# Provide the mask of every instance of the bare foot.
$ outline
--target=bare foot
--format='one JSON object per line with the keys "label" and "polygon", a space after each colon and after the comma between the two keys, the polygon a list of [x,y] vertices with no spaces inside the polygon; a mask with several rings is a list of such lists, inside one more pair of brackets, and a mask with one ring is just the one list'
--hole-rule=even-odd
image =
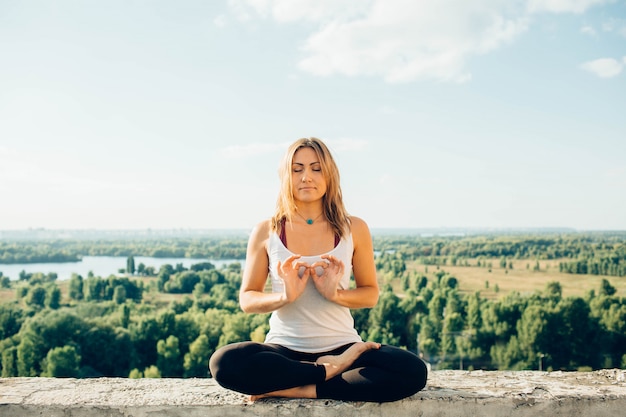
{"label": "bare foot", "polygon": [[319,357],[316,361],[317,364],[325,365],[326,371],[326,380],[328,380],[348,369],[361,354],[366,351],[372,349],[379,349],[381,345],[379,343],[371,342],[360,342],[354,344],[341,354],[339,355],[328,355]]}
{"label": "bare foot", "polygon": [[306,385],[308,386],[297,387],[265,393],[264,394],[252,395],[250,397],[250,401],[253,402],[265,398],[275,397],[292,398],[317,398],[316,385]]}

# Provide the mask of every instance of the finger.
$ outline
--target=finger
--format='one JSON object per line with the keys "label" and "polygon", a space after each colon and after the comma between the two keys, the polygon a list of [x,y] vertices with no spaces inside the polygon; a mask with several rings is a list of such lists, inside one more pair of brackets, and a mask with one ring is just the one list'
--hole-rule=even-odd
{"label": "finger", "polygon": [[292,265],[294,261],[302,257],[300,256],[302,255],[295,254],[290,256],[284,261],[285,264],[289,264]]}
{"label": "finger", "polygon": [[298,276],[301,278],[306,275],[306,276],[310,275],[310,269],[307,263],[299,262],[293,267],[298,270]]}
{"label": "finger", "polygon": [[339,259],[334,256],[326,254],[327,255],[321,255],[322,259],[324,259],[328,262],[332,264],[337,264],[335,265],[343,264],[343,262]]}
{"label": "finger", "polygon": [[329,263],[325,261],[318,261],[311,265],[310,268],[311,274],[313,274],[318,277],[320,277],[325,273],[325,269],[329,266]]}

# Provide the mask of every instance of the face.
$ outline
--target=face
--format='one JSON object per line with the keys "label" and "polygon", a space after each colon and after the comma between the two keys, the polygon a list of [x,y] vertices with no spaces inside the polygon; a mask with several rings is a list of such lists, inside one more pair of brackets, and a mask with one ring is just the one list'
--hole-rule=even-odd
{"label": "face", "polygon": [[320,199],[325,195],[327,187],[326,180],[323,174],[321,164],[315,151],[309,147],[303,147],[296,151],[293,158],[292,169],[291,173],[292,177],[292,190],[295,201],[310,202]]}

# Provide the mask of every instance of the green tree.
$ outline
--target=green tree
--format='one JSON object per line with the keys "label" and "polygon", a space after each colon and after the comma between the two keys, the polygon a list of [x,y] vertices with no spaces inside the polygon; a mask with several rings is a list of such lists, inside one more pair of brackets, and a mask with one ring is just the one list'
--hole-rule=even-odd
{"label": "green tree", "polygon": [[134,258],[132,255],[127,258],[127,263],[126,270],[128,274],[134,275],[135,273],[135,263]]}
{"label": "green tree", "polygon": [[92,326],[82,334],[79,341],[83,358],[82,360],[83,364],[91,369],[91,376],[102,376],[123,377],[127,376],[135,360],[135,347],[132,342],[130,334],[127,330],[120,327],[115,327],[109,324],[101,323],[102,324]]}
{"label": "green tree", "polygon": [[130,322],[130,317],[131,311],[130,307],[126,304],[122,304],[120,308],[120,316],[121,314],[120,324],[124,329],[128,329]]}
{"label": "green tree", "polygon": [[458,292],[453,290],[447,292],[446,305],[444,312],[441,342],[441,354],[444,359],[450,354],[453,354],[457,352],[456,340],[462,333],[463,329],[465,326],[463,315],[464,308]]}
{"label": "green tree", "polygon": [[79,301],[83,300],[84,296],[83,287],[83,277],[77,274],[72,274],[69,284],[69,297],[74,300]]}
{"label": "green tree", "polygon": [[18,376],[27,377],[33,377],[38,376],[39,373],[36,341],[34,341],[29,337],[22,337],[17,349],[17,366]]}
{"label": "green tree", "polygon": [[613,287],[607,279],[602,279],[601,283],[600,292],[599,290],[600,295],[603,295],[610,296],[614,295],[617,291],[615,287]]}
{"label": "green tree", "polygon": [[11,282],[9,277],[5,276],[2,275],[2,272],[0,272],[0,288],[10,288],[11,286]]}
{"label": "green tree", "polygon": [[395,345],[399,345],[401,337],[404,335],[407,321],[406,316],[399,307],[400,300],[392,291],[391,287],[387,286],[380,295],[377,305],[370,310],[369,317],[369,324],[368,339],[376,342]]}
{"label": "green tree", "polygon": [[38,284],[30,287],[26,300],[26,304],[30,306],[43,307],[45,306],[46,295],[46,291],[43,286]]}
{"label": "green tree", "polygon": [[207,336],[209,345],[212,351],[216,350],[219,344],[220,338],[222,334],[222,329],[224,328],[226,317],[228,313],[222,310],[212,308],[205,311],[203,319],[201,320],[202,326],[201,325],[200,333]]}
{"label": "green tree", "polygon": [[56,284],[51,284],[48,289],[46,293],[45,304],[47,308],[53,309],[57,309],[60,307],[61,295],[61,291]]}
{"label": "green tree", "polygon": [[562,292],[562,288],[560,283],[555,281],[551,281],[546,284],[546,288],[544,292],[544,293],[547,298],[555,303],[560,301],[561,300]]}
{"label": "green tree", "polygon": [[231,343],[249,340],[252,330],[250,323],[251,318],[248,314],[241,312],[237,312],[237,313],[226,315],[224,319],[224,323],[222,333],[219,338],[218,346],[223,346]]}
{"label": "green tree", "polygon": [[494,364],[496,364],[497,368],[502,370],[519,369],[524,369],[526,366],[525,357],[520,347],[518,340],[516,336],[512,336],[506,344],[498,344],[491,346],[490,355]]}
{"label": "green tree", "polygon": [[135,348],[136,358],[136,367],[139,369],[144,369],[152,364],[156,364],[158,355],[156,347],[159,339],[163,338],[166,333],[156,317],[152,316],[142,316],[136,322],[130,324],[129,329],[132,343]]}
{"label": "green tree", "polygon": [[476,331],[482,327],[481,308],[482,299],[481,299],[479,291],[472,294],[473,295],[468,296],[467,305],[467,324],[469,329]]}
{"label": "green tree", "polygon": [[122,285],[117,285],[114,290],[113,299],[114,302],[119,305],[124,303],[126,300],[126,288]]}
{"label": "green tree", "polygon": [[158,367],[154,365],[152,365],[144,369],[143,374],[145,378],[161,378],[162,374]]}
{"label": "green tree", "polygon": [[80,346],[84,333],[88,326],[84,319],[67,310],[46,310],[39,312],[24,324],[19,332],[20,342],[18,346],[18,372],[20,376],[36,376],[47,370],[41,365],[50,349],[67,345]]}
{"label": "green tree", "polygon": [[14,377],[18,376],[17,363],[17,346],[5,346],[3,347],[0,343],[1,351],[2,351],[1,358],[1,366],[2,370],[1,377]]}
{"label": "green tree", "polygon": [[66,345],[67,346],[53,348],[48,353],[46,357],[46,372],[41,376],[54,377],[75,377],[79,375],[80,361],[81,359],[74,346]]}
{"label": "green tree", "polygon": [[440,332],[437,331],[436,326],[432,323],[432,319],[430,315],[421,315],[419,338],[418,346],[420,351],[423,353],[426,358],[432,362],[438,359],[440,340]]}
{"label": "green tree", "polygon": [[[517,324],[519,348],[522,353],[524,366],[530,367],[534,365],[535,361],[539,354],[547,354],[550,350],[551,326],[549,325],[550,317],[550,312],[540,305],[533,304],[529,306],[524,311],[521,318]],[[558,345],[553,349],[561,349]]]}
{"label": "green tree", "polygon": [[179,339],[175,336],[171,335],[165,340],[159,340],[157,344],[158,359],[157,360],[157,366],[161,374],[166,377],[177,377],[182,376],[182,360],[179,347]]}
{"label": "green tree", "polygon": [[0,340],[3,340],[12,336],[18,333],[21,327],[23,320],[23,315],[22,310],[16,304],[2,303],[0,306]]}
{"label": "green tree", "polygon": [[[597,368],[602,365],[597,354],[601,347],[598,343],[600,336],[598,320],[592,317],[589,305],[581,298],[570,297],[562,300],[557,306],[554,316],[558,333],[558,337],[551,343],[550,350],[553,367],[573,369],[582,366],[590,366]],[[563,343],[568,349],[560,349],[553,345]]]}
{"label": "green tree", "polygon": [[202,333],[190,346],[189,352],[184,356],[184,377],[206,377],[208,373],[208,362],[210,357],[211,351],[209,344],[209,340],[207,336]]}

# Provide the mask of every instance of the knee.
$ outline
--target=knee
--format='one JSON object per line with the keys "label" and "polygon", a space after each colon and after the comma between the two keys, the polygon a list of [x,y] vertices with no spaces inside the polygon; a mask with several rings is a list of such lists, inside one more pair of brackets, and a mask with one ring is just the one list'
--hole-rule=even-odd
{"label": "knee", "polygon": [[410,368],[412,371],[411,373],[412,377],[410,378],[411,382],[412,391],[411,395],[416,393],[420,391],[425,388],[427,381],[428,374],[428,370],[426,365],[423,360],[416,356]]}
{"label": "knee", "polygon": [[222,349],[219,349],[212,354],[209,360],[208,366],[209,368],[210,375],[215,379],[217,379],[217,375],[219,374],[222,355]]}
{"label": "knee", "polygon": [[224,379],[228,379],[228,373],[233,370],[238,361],[233,359],[233,350],[230,345],[217,349],[211,356],[208,364],[211,377],[221,384]]}

